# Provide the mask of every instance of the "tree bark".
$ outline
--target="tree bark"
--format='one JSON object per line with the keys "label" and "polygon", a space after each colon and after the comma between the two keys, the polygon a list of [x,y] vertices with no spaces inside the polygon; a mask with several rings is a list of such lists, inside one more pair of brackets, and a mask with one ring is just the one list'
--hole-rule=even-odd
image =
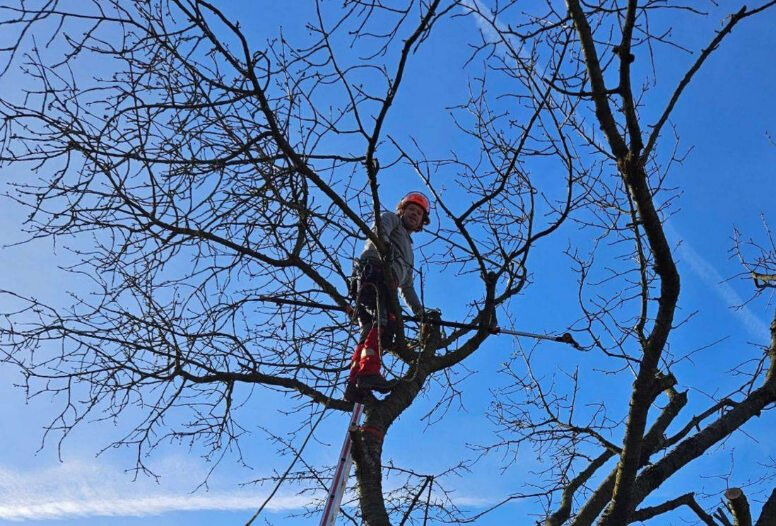
{"label": "tree bark", "polygon": [[[660,449],[665,431],[687,402],[687,396],[685,392],[677,392],[672,389],[676,382],[674,376],[663,376],[659,382],[664,389],[668,390],[669,402],[658,417],[646,435],[642,449],[642,459],[641,466],[646,465],[649,461],[650,456]],[[587,526],[593,523],[611,498],[615,483],[618,468],[615,467],[578,512],[572,524],[574,526]],[[652,404],[661,390],[656,389],[654,398],[649,402]]]}
{"label": "tree bark", "polygon": [[763,506],[761,513],[755,525],[756,526],[776,526],[776,488],[775,488]]}
{"label": "tree bark", "polygon": [[776,317],[771,324],[771,344],[767,352],[770,364],[765,380],[762,386],[754,391],[742,401],[736,404],[727,412],[701,431],[680,443],[664,457],[647,468],[637,477],[634,494],[634,505],[640,503],[653,491],[680,469],[706,452],[711,446],[727,437],[750,419],[759,415],[763,408],[776,401]]}
{"label": "tree bark", "polygon": [[734,519],[734,526],[752,526],[752,520],[750,508],[748,501],[743,491],[739,488],[730,488],[725,491],[725,496],[728,501],[727,505]]}
{"label": "tree bark", "polygon": [[359,500],[364,523],[369,526],[391,526],[385,506],[382,488],[382,481],[381,458],[383,437],[379,435],[377,428],[365,426],[351,430],[352,448],[352,454],[355,464],[359,490]]}

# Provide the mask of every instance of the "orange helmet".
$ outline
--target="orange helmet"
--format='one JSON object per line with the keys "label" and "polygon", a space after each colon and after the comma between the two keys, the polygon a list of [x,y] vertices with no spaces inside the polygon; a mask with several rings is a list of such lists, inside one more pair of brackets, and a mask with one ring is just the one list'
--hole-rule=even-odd
{"label": "orange helmet", "polygon": [[397,212],[401,213],[407,204],[412,203],[421,207],[425,212],[423,220],[423,224],[426,225],[430,224],[430,201],[422,192],[413,191],[405,195],[398,204],[396,208]]}

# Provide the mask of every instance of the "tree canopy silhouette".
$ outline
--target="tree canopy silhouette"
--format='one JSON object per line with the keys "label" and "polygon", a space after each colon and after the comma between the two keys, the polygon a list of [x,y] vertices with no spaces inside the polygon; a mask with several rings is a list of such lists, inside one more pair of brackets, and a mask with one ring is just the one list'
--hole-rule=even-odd
{"label": "tree canopy silhouette", "polygon": [[[51,393],[63,406],[49,430],[64,435],[90,417],[119,419],[129,406],[143,411],[144,419],[116,444],[137,448],[137,470],[145,470],[144,455],[165,439],[202,443],[214,454],[237,445],[246,428],[235,418],[234,406],[249,389],[273,389],[311,410],[350,411],[342,393],[355,331],[347,310],[350,262],[367,237],[387,251],[371,220],[394,205],[381,194],[400,172],[411,174],[432,198],[434,215],[427,239],[434,269],[466,281],[467,329],[419,332],[414,323],[403,325],[391,354],[399,374],[398,388],[366,408],[366,425],[383,433],[353,432],[360,521],[372,526],[422,519],[412,486],[396,494],[384,492],[382,446],[397,418],[434,382],[439,407],[458,394],[454,378],[446,374],[480,349],[512,301],[530,284],[534,249],[564,228],[578,228],[594,235],[565,251],[578,273],[579,320],[572,329],[586,351],[608,357],[611,368],[634,376],[626,420],[613,422],[602,399],[591,416],[576,420],[574,400],[533,373],[531,357],[511,373],[514,386],[494,399],[494,415],[511,443],[527,443],[553,454],[535,497],[545,504],[544,523],[620,525],[648,519],[686,505],[706,524],[726,524],[704,510],[690,493],[656,506],[641,505],[661,485],[776,402],[776,331],[739,390],[712,403],[702,414],[684,415],[688,394],[674,374],[667,346],[676,323],[681,281],[664,227],[676,194],[669,170],[680,158],[665,135],[670,116],[698,71],[737,26],[775,6],[773,0],[734,10],[695,58],[668,98],[647,108],[649,64],[659,47],[675,45],[667,26],[703,15],[694,4],[655,0],[550,2],[529,6],[505,0],[490,8],[478,0],[352,0],[310,3],[305,35],[255,35],[223,4],[201,0],[96,1],[73,4],[53,0],[1,6],[3,76],[21,67],[25,86],[0,98],[3,164],[32,173],[14,181],[11,197],[29,208],[29,238],[76,239],[73,272],[91,279],[91,288],[66,307],[4,291],[17,307],[0,326],[3,359],[22,369],[30,393]],[[480,41],[448,44],[467,46],[468,97],[450,110],[450,123],[472,154],[452,150],[442,157],[416,138],[407,119],[392,119],[410,75],[423,75],[422,65],[413,63],[441,26],[465,19],[478,25]],[[761,291],[772,285],[773,246],[752,257],[739,245]],[[433,499],[438,520],[475,522],[442,497]],[[738,524],[753,524],[740,505],[745,495],[727,495]],[[776,522],[774,492],[765,504],[758,525]],[[573,392],[592,388],[573,379]],[[601,267],[610,273],[602,286]]]}

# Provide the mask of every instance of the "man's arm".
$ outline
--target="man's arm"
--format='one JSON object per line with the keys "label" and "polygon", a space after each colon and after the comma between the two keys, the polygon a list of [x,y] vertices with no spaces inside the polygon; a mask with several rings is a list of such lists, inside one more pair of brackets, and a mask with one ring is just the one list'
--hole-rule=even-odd
{"label": "man's arm", "polygon": [[404,283],[400,284],[399,288],[400,294],[405,304],[410,308],[414,315],[419,316],[424,312],[423,306],[414,288],[413,281],[413,273],[410,271]]}
{"label": "man's arm", "polygon": [[[385,242],[390,243],[389,237],[392,232],[398,227],[400,223],[400,219],[395,213],[388,211],[381,213],[380,219],[380,223],[382,227]],[[373,230],[376,234],[377,231],[376,224],[373,228]]]}
{"label": "man's arm", "polygon": [[[393,248],[390,238],[390,234],[397,228],[400,223],[400,218],[393,213],[389,212],[383,212],[379,219],[383,232],[383,237],[382,239],[389,251],[389,259],[390,261]],[[371,239],[367,238],[362,255],[368,254],[372,257],[379,257],[379,251]],[[377,234],[377,223],[372,224],[372,231]]]}

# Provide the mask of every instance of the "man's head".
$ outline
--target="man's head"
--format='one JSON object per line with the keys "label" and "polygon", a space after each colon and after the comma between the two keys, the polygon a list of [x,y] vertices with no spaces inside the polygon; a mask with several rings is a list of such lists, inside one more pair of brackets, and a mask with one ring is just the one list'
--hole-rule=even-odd
{"label": "man's head", "polygon": [[420,192],[410,192],[402,198],[397,207],[397,213],[401,218],[405,228],[412,232],[421,230],[424,226],[429,224],[430,204],[428,198]]}

